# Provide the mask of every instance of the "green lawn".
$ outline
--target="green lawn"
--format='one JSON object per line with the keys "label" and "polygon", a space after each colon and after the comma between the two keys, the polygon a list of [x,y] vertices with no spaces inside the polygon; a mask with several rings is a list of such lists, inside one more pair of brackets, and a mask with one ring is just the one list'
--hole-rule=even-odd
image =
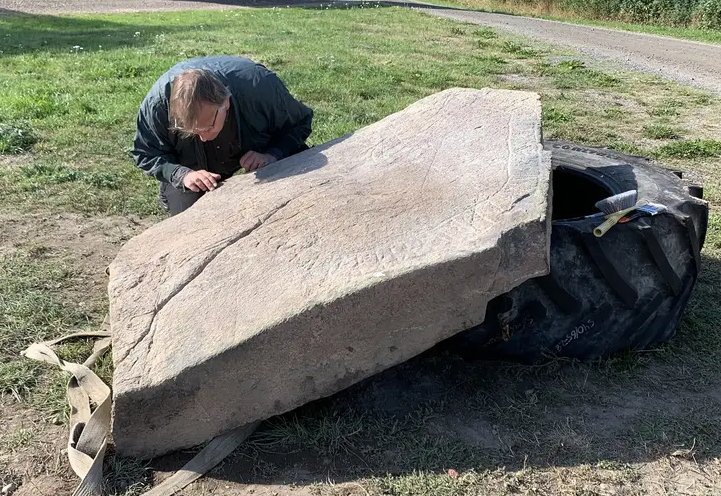
{"label": "green lawn", "polygon": [[[259,480],[268,481],[300,459],[316,476],[316,494],[458,495],[477,494],[607,494],[591,490],[601,484],[634,492],[643,479],[642,464],[660,464],[667,454],[694,441],[701,468],[712,474],[720,452],[718,402],[706,401],[706,392],[721,385],[716,358],[721,350],[721,316],[719,312],[721,252],[721,141],[721,101],[718,97],[646,75],[588,66],[567,52],[557,52],[480,27],[433,18],[398,8],[360,8],[352,9],[276,9],[54,17],[50,16],[0,17],[0,220],[0,391],[5,401],[39,415],[44,421],[63,421],[63,375],[19,358],[17,353],[31,342],[100,324],[107,305],[101,283],[90,283],[93,274],[101,274],[105,263],[81,244],[64,243],[63,234],[78,226],[100,226],[85,238],[98,237],[110,257],[117,246],[102,243],[103,235],[121,243],[116,226],[128,219],[145,226],[162,218],[155,204],[156,184],[136,170],[128,156],[138,104],[156,78],[181,58],[218,53],[245,54],[277,71],[297,97],[316,109],[312,144],[322,143],[376,121],[426,95],[450,87],[496,87],[536,91],[542,95],[544,135],[653,156],[704,181],[713,212],[704,257],[706,268],[676,340],[656,352],[635,354],[593,364],[554,363],[540,368],[493,364],[451,364],[442,357],[423,357],[400,369],[414,376],[408,390],[417,393],[401,414],[375,410],[363,401],[375,394],[372,383],[269,422],[235,458]],[[622,423],[602,432],[584,411],[611,405],[624,395],[654,398],[652,412],[642,405]],[[23,448],[31,452],[41,443],[36,431],[23,427],[0,443],[0,470],[19,478],[42,472],[38,466],[21,474],[3,455]],[[472,414],[491,425],[498,438],[470,442],[450,433],[448,425],[467,425]],[[131,461],[115,460],[109,483],[118,494],[131,494],[127,474],[142,474],[143,466]],[[64,356],[78,358],[89,350],[88,343],[63,347]],[[352,481],[355,493],[324,481],[330,470],[340,483]],[[424,381],[439,381],[447,396],[423,390]],[[100,372],[110,379],[110,360],[103,360]],[[445,473],[450,467],[462,472],[456,480]]]}

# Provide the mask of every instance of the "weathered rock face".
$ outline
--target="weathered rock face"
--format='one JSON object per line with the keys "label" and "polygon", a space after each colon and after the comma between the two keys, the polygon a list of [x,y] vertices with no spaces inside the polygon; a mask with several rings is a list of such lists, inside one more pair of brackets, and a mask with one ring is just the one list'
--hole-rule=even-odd
{"label": "weathered rock face", "polygon": [[184,213],[156,225],[126,243],[111,266],[109,286],[114,363],[114,439],[121,454],[147,457],[202,442],[231,428],[290,410],[307,402],[336,392],[362,379],[408,359],[457,332],[483,322],[486,302],[529,278],[548,273],[550,224],[549,201],[550,156],[542,151],[539,96],[528,92],[454,89],[438,93],[357,132],[266,167],[254,174],[235,176]]}

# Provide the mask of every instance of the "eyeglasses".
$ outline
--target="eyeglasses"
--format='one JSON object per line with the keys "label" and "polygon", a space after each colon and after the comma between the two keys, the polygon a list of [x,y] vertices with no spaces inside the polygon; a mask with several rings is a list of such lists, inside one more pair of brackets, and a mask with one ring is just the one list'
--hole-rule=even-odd
{"label": "eyeglasses", "polygon": [[212,122],[209,126],[201,128],[197,128],[197,127],[192,128],[192,132],[195,134],[199,134],[207,132],[211,130],[215,127],[218,114],[221,109],[226,110],[223,105],[221,105],[216,108]]}

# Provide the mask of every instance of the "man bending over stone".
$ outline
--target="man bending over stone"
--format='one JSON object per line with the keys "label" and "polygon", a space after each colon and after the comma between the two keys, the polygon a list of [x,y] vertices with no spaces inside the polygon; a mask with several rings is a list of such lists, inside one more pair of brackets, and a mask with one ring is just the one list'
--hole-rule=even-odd
{"label": "man bending over stone", "polygon": [[174,215],[187,209],[202,196],[241,169],[252,171],[307,148],[305,141],[311,132],[312,110],[292,97],[283,83],[272,71],[246,58],[228,56],[198,57],[178,64],[159,78],[142,102],[137,119],[137,130],[134,142],[133,157],[140,168],[160,181],[160,203]]}

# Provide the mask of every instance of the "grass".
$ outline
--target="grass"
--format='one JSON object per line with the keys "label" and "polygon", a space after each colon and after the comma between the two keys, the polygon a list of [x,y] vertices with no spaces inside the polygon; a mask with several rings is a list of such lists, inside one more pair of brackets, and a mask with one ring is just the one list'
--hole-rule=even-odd
{"label": "grass", "polygon": [[62,298],[62,290],[71,278],[71,269],[61,262],[45,261],[36,260],[31,249],[8,255],[0,254],[0,394],[12,394],[19,397],[33,389],[38,383],[38,366],[30,362],[18,358],[19,353],[33,342],[46,339],[82,323],[87,322],[87,318],[75,307],[64,302]]}
{"label": "grass", "polygon": [[547,76],[553,78],[554,87],[560,89],[606,88],[610,88],[615,87],[621,84],[621,80],[617,77],[601,71],[589,68],[582,62],[578,60],[573,59],[571,60],[564,60],[556,64],[546,63],[539,64],[538,70],[541,75]]}
{"label": "grass", "polygon": [[7,437],[0,441],[0,448],[4,450],[15,451],[26,447],[30,445],[34,438],[35,434],[32,429],[26,428],[19,428],[13,432]]}
{"label": "grass", "polygon": [[680,138],[680,131],[668,126],[660,124],[652,124],[644,127],[644,135],[645,137],[657,140],[664,139],[668,140],[671,139],[676,139]]}
{"label": "grass", "polygon": [[658,155],[662,157],[681,158],[711,158],[721,156],[721,141],[709,139],[696,139],[694,140],[685,140],[666,144],[658,149]]}
{"label": "grass", "polygon": [[[664,454],[669,454],[669,448],[675,448],[670,453],[678,453],[673,456],[713,456],[718,452],[719,442],[716,434],[721,426],[720,416],[721,410],[718,404],[706,404],[700,403],[687,406],[684,411],[671,413],[663,411],[643,416],[637,420],[633,428],[633,433],[646,449]],[[688,454],[681,450],[690,450]]]}
{"label": "grass", "polygon": [[[393,7],[340,10],[278,9],[51,17],[0,17],[0,39],[4,40],[0,78],[0,129],[18,129],[34,139],[0,152],[0,204],[2,215],[29,227],[22,237],[0,222],[0,393],[49,422],[64,422],[64,375],[19,358],[17,353],[32,342],[99,325],[106,298],[79,276],[87,270],[101,272],[106,261],[87,258],[83,248],[68,243],[66,252],[52,248],[69,236],[69,227],[47,228],[36,219],[70,215],[80,226],[111,217],[161,219],[155,204],[156,184],[138,172],[128,157],[138,105],[156,77],[181,58],[229,51],[248,55],[277,71],[293,93],[316,110],[312,143],[321,143],[371,123],[427,95],[452,86],[495,87],[536,91],[542,95],[544,135],[656,157],[703,180],[712,211],[702,276],[676,339],[657,351],[629,354],[590,364],[557,361],[535,367],[489,363],[467,363],[441,353],[427,354],[340,394],[265,423],[258,433],[220,470],[222,474],[247,473],[256,481],[272,482],[298,464],[312,474],[318,494],[360,493],[393,495],[548,494],[599,494],[599,486],[625,494],[645,494],[660,480],[670,494],[681,491],[663,470],[664,456],[694,441],[700,467],[712,475],[721,450],[712,432],[718,428],[718,356],[721,352],[721,319],[716,303],[721,297],[721,158],[717,132],[721,127],[721,103],[716,96],[644,75],[587,65],[569,54],[483,28],[436,19]],[[149,482],[147,466],[135,460],[112,458],[107,484],[110,494],[136,494]],[[6,437],[0,455],[33,442],[22,426]],[[62,356],[78,360],[89,352],[89,342],[64,345]],[[113,373],[107,357],[99,363],[100,374],[109,381]],[[662,479],[647,479],[649,471]]]}
{"label": "grass", "polygon": [[10,123],[0,124],[0,154],[18,154],[24,152],[29,151],[37,140],[37,138],[27,123]]}
{"label": "grass", "polygon": [[[36,362],[21,358],[19,353],[31,344],[82,329],[91,328],[98,317],[94,306],[68,298],[68,294],[79,290],[74,271],[68,260],[53,255],[40,246],[30,244],[16,248],[14,253],[6,254],[0,252],[0,396],[9,395],[20,401],[26,399],[51,422],[62,422],[67,418],[65,392],[67,378],[59,371],[50,370]],[[60,355],[69,360],[78,360],[87,355],[91,347],[89,342],[78,342],[64,345],[59,348]],[[102,362],[105,367],[110,367],[108,359]],[[92,299],[98,299],[101,295],[95,295]]]}

